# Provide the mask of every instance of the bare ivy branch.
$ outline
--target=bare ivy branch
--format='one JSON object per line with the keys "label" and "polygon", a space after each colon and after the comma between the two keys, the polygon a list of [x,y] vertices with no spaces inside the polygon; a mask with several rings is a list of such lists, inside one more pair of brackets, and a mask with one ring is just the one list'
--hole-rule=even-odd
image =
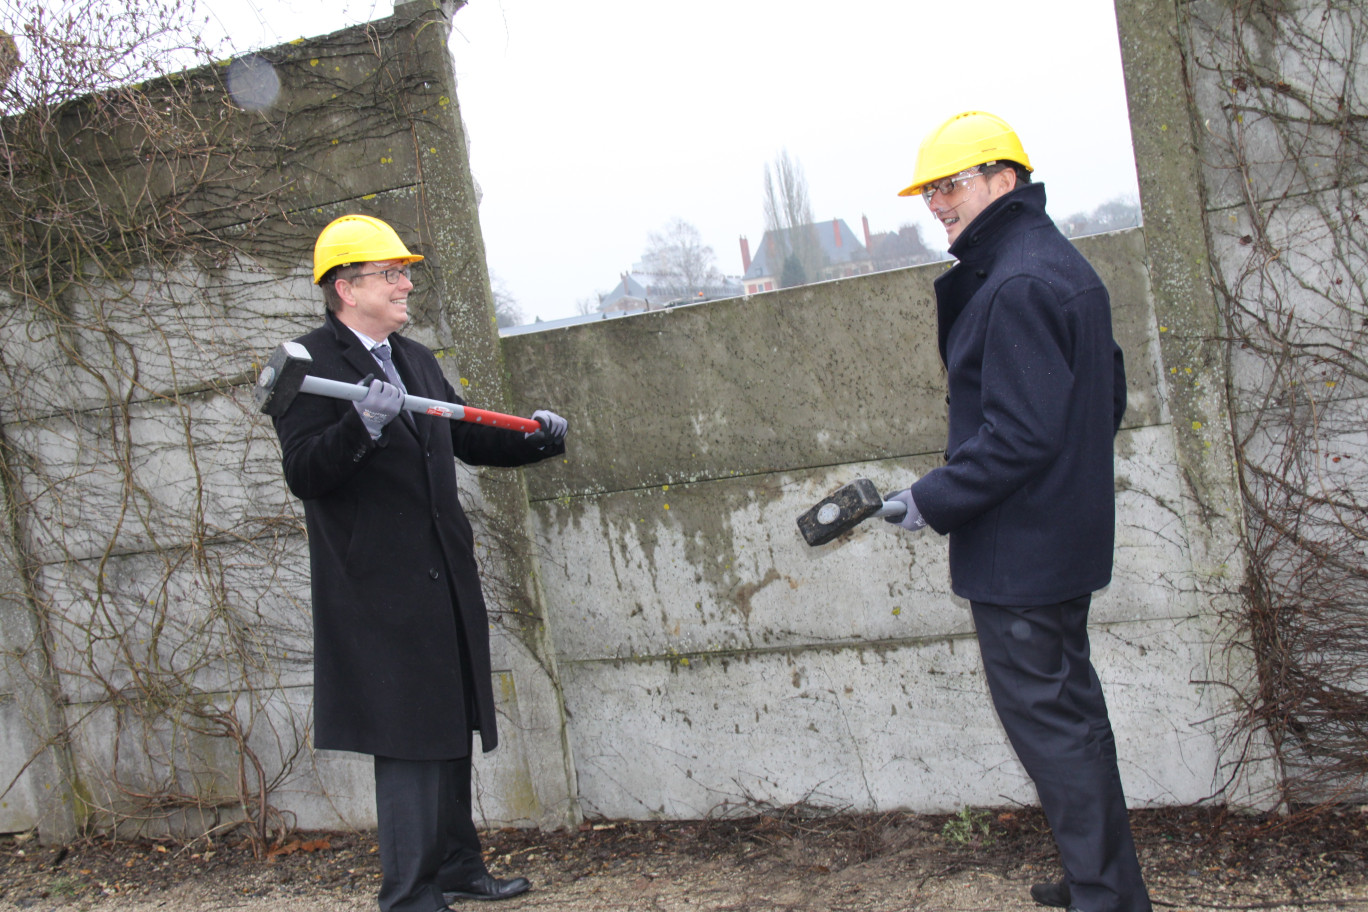
{"label": "bare ivy branch", "polygon": [[[1228,334],[1231,393],[1250,558],[1246,617],[1230,619],[1251,631],[1259,693],[1248,695],[1237,739],[1259,729],[1268,732],[1285,772],[1281,798],[1287,806],[1359,798],[1368,780],[1368,527],[1368,232],[1363,220],[1368,213],[1368,58],[1368,8],[1361,3],[1331,0],[1293,6],[1261,0],[1242,0],[1224,7],[1188,5],[1189,56],[1199,69],[1190,86],[1207,119],[1208,234],[1218,255],[1213,277]],[[1219,86],[1219,103],[1198,94],[1196,84]]]}

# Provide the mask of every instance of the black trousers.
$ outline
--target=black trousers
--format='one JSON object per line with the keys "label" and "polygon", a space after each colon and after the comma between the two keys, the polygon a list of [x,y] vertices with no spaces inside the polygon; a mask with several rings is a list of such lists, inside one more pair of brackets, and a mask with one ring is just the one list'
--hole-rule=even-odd
{"label": "black trousers", "polygon": [[1136,855],[1117,763],[1116,747],[1100,682],[1090,660],[1087,620],[1091,595],[1048,606],[1016,607],[971,603],[984,668],[995,709],[1017,755],[1035,785],[1058,848],[1072,896],[1072,905],[1083,912],[1150,912],[1151,906]]}
{"label": "black trousers", "polygon": [[473,819],[471,793],[471,756],[456,759],[425,761],[403,760],[378,756],[374,757],[379,849],[383,878],[378,900],[381,912],[435,912],[446,907],[441,894],[466,884],[487,872]]}

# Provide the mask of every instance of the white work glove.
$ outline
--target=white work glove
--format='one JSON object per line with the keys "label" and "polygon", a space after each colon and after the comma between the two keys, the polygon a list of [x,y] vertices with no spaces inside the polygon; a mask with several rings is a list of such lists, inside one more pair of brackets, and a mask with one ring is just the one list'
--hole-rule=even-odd
{"label": "white work glove", "polygon": [[387,382],[377,379],[372,381],[364,399],[353,403],[372,439],[378,438],[386,425],[399,414],[404,400],[404,394],[395,386]]}
{"label": "white work glove", "polygon": [[535,410],[531,417],[541,425],[541,429],[535,432],[526,433],[525,438],[535,443],[541,442],[543,446],[560,443],[564,438],[568,430],[568,423],[566,419],[548,410]]}
{"label": "white work glove", "polygon": [[927,526],[926,521],[921,515],[913,499],[910,488],[909,488],[885,498],[885,502],[902,502],[906,507],[906,512],[900,516],[884,516],[886,522],[897,525],[909,531],[918,531]]}

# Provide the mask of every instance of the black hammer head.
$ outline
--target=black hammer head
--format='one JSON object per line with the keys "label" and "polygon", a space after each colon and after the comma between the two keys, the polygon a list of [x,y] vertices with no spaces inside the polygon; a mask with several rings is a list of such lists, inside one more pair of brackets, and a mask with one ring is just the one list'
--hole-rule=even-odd
{"label": "black hammer head", "polygon": [[861,478],[842,487],[802,514],[797,521],[799,529],[809,546],[825,544],[879,511],[883,504],[882,496],[871,481]]}
{"label": "black hammer head", "polygon": [[283,415],[288,409],[299,391],[313,360],[304,346],[295,342],[284,342],[274,351],[262,371],[254,390],[254,397],[261,412],[272,417]]}

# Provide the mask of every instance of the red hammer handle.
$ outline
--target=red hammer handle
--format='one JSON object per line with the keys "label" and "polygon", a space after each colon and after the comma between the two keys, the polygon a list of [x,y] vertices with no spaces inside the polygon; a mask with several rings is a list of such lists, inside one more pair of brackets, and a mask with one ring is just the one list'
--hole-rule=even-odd
{"label": "red hammer handle", "polygon": [[534,433],[542,429],[541,425],[538,421],[468,406],[463,406],[464,412],[460,419],[467,422]]}

